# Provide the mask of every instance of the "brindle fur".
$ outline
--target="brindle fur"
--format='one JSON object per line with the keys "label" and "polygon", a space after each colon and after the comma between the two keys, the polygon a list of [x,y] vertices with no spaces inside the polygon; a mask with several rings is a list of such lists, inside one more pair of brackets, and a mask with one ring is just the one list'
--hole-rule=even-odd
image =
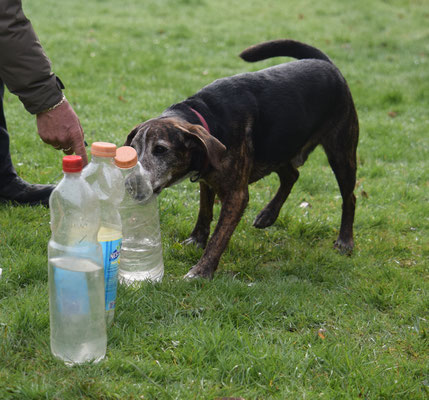
{"label": "brindle fur", "polygon": [[[199,262],[187,273],[186,278],[202,277],[212,278],[224,250],[245,209],[249,199],[248,185],[273,172],[277,173],[280,179],[278,192],[254,220],[254,227],[264,228],[273,224],[299,175],[298,169],[318,144],[323,146],[338,183],[343,200],[341,226],[335,245],[341,252],[350,252],[353,248],[353,224],[355,208],[356,152],[359,131],[357,115],[348,85],[338,69],[325,54],[311,46],[291,40],[277,40],[250,47],[240,55],[244,60],[252,62],[276,56],[291,56],[300,60],[279,65],[256,72],[241,74],[217,80],[184,101],[168,108],[158,117],[140,124],[131,131],[125,144],[133,146],[137,151],[143,167],[150,175],[153,188],[156,193],[188,176],[198,177],[200,188],[200,208],[196,225],[186,242],[206,248]],[[221,204],[220,216],[213,234],[208,240],[215,196],[219,197]],[[197,110],[207,122],[210,132],[202,127],[203,123],[192,109]]]}

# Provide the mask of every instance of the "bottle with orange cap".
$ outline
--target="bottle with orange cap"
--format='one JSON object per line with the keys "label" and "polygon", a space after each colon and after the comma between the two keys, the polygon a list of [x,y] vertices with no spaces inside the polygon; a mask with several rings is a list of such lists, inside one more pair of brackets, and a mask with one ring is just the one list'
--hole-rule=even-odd
{"label": "bottle with orange cap", "polygon": [[123,175],[125,190],[124,198],[119,207],[120,214],[122,219],[123,237],[119,275],[120,282],[128,284],[138,281],[148,280],[153,281],[161,281],[164,273],[164,268],[157,199],[152,190],[149,180],[137,158],[137,154],[134,148],[128,146],[124,146],[117,149],[115,160],[116,166],[120,168]]}
{"label": "bottle with orange cap", "polygon": [[102,250],[97,238],[100,222],[100,215],[97,197],[81,174],[83,164],[81,156],[64,156],[63,161],[64,177],[53,191],[49,199],[52,235],[48,245],[48,267],[51,350],[54,356],[71,365],[91,361],[96,362],[105,357],[107,343],[105,314],[104,281]]}
{"label": "bottle with orange cap", "polygon": [[118,211],[118,207],[122,200],[124,193],[122,175],[114,163],[114,158],[116,154],[116,144],[105,142],[94,142],[91,147],[91,161],[83,171],[83,176],[97,195],[99,200],[99,206],[101,214],[101,224],[98,233],[98,240],[102,246],[103,254],[105,282],[105,296],[106,318],[107,325],[110,326],[113,322],[115,309],[118,277],[118,269],[119,265],[122,240],[122,230],[121,219]]}

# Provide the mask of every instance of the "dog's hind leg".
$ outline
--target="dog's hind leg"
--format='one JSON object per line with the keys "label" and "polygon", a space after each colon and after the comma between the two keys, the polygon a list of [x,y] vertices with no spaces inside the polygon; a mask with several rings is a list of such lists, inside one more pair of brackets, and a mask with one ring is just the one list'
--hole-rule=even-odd
{"label": "dog's hind leg", "polygon": [[282,206],[286,200],[299,176],[298,170],[290,164],[287,164],[276,170],[280,180],[280,186],[275,196],[258,215],[254,221],[253,225],[257,228],[262,229],[272,225],[276,221]]}
{"label": "dog's hind leg", "polygon": [[183,244],[194,244],[201,248],[205,248],[210,232],[210,226],[213,216],[213,208],[215,196],[215,193],[209,186],[202,182],[200,182],[200,207],[197,221],[195,226],[189,238],[184,241]]}
{"label": "dog's hind leg", "polygon": [[353,249],[354,245],[353,236],[353,226],[355,211],[356,198],[354,194],[354,190],[356,182],[356,171],[357,167],[356,160],[356,152],[358,133],[357,123],[350,128],[347,128],[347,134],[342,137],[338,137],[334,145],[333,142],[322,143],[332,169],[337,180],[343,201],[342,210],[341,225],[339,235],[335,243],[335,247],[340,251],[346,253],[350,253]]}

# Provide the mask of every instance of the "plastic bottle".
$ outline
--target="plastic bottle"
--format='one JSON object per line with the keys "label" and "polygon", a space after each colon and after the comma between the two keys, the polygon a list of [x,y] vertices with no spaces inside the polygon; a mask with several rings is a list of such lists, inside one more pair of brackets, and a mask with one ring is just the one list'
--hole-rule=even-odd
{"label": "plastic bottle", "polygon": [[81,156],[64,156],[63,161],[64,177],[53,191],[49,199],[52,235],[48,245],[48,261],[50,320],[50,342],[53,355],[70,365],[91,361],[96,362],[105,357],[107,340],[106,332],[102,251],[97,239],[97,234],[100,224],[100,216],[97,197],[88,184],[81,175],[82,161]]}
{"label": "plastic bottle", "polygon": [[119,275],[120,283],[130,284],[136,281],[148,280],[153,281],[161,281],[164,273],[164,269],[158,209],[157,202],[157,196],[153,193],[149,180],[145,174],[141,165],[137,160],[137,154],[134,148],[128,146],[124,146],[117,149],[115,160],[116,165],[121,169],[124,178],[125,192],[124,198],[119,207],[123,229],[123,239]]}
{"label": "plastic bottle", "polygon": [[116,167],[114,163],[114,159],[116,152],[116,145],[104,142],[94,142],[91,147],[91,161],[83,171],[83,176],[95,192],[98,197],[101,214],[101,223],[97,238],[102,247],[103,253],[105,284],[105,294],[106,320],[108,327],[113,323],[116,299],[118,276],[118,268],[120,260],[122,237],[121,219],[118,211],[118,207],[122,200],[124,192],[121,173]]}

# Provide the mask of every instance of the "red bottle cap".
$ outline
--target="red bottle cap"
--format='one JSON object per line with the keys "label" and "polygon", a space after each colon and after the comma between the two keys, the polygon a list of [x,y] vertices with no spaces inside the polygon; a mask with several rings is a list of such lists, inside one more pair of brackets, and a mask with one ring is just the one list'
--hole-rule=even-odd
{"label": "red bottle cap", "polygon": [[82,171],[83,165],[82,157],[77,155],[69,155],[63,157],[63,161],[62,163],[64,172],[74,173]]}

